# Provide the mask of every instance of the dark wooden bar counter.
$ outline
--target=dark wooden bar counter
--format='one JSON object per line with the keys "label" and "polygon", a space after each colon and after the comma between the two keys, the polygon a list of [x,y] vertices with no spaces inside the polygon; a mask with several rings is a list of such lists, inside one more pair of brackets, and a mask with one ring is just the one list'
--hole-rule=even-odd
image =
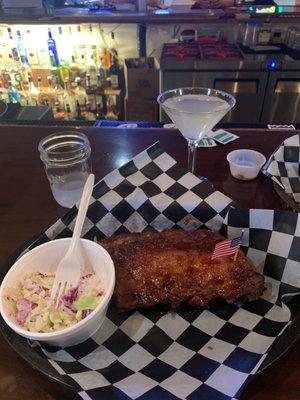
{"label": "dark wooden bar counter", "polygon": [[[54,201],[37,149],[38,141],[52,132],[65,129],[54,127],[25,127],[1,126],[0,131],[0,184],[1,188],[0,205],[0,264],[26,240],[48,227],[66,211]],[[260,151],[268,157],[281,142],[296,131],[283,132],[258,130],[234,130],[241,138],[225,146],[220,145],[209,149],[199,149],[196,172],[208,178],[216,188],[229,196],[241,206],[248,207],[280,209],[282,206],[270,180],[261,174],[253,182],[241,182],[231,178],[226,158],[227,153],[238,148],[248,148]],[[186,165],[187,152],[185,139],[175,130],[157,129],[112,129],[80,128],[79,130],[87,134],[91,143],[93,169],[97,181],[113,169],[120,166],[137,154],[158,140],[163,148],[181,164]],[[76,399],[77,395],[45,377],[33,369],[15,353],[0,336],[0,399],[21,400],[59,400]],[[267,370],[255,378],[248,386],[239,400],[300,400],[300,365],[299,361],[300,347],[298,343],[291,348],[288,353]]]}

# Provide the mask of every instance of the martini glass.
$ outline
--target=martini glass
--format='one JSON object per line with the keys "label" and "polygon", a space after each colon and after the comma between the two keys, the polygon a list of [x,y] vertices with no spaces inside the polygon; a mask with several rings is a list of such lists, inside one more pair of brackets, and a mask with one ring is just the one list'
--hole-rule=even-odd
{"label": "martini glass", "polygon": [[188,143],[188,170],[194,174],[197,147],[197,141],[203,137],[205,133],[210,132],[215,125],[221,120],[236,103],[235,98],[228,93],[213,89],[207,88],[196,87],[194,88],[180,88],[167,91],[160,94],[157,100],[163,109],[186,139]]}

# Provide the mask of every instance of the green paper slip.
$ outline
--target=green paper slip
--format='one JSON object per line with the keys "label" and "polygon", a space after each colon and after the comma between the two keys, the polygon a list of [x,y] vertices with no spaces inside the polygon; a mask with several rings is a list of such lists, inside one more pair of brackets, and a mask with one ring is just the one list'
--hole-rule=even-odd
{"label": "green paper slip", "polygon": [[217,146],[217,145],[213,139],[209,138],[202,138],[204,139],[199,139],[197,142],[197,147],[213,147]]}
{"label": "green paper slip", "polygon": [[215,131],[213,135],[213,139],[219,143],[224,145],[229,143],[239,138],[240,137],[230,132],[220,129],[216,131]]}

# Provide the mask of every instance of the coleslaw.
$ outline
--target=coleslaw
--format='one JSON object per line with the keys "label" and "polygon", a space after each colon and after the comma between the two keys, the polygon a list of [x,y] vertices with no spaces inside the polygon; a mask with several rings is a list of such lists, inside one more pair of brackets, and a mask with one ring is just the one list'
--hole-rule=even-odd
{"label": "coleslaw", "polygon": [[78,286],[69,289],[65,294],[60,297],[57,309],[54,302],[50,297],[51,289],[54,281],[55,273],[49,273],[33,272],[26,275],[22,281],[16,288],[9,288],[5,291],[4,298],[9,313],[14,319],[18,325],[31,332],[37,332],[42,333],[58,331],[70,327],[86,317],[96,308],[104,294],[100,280],[95,273],[85,273],[81,278]]}

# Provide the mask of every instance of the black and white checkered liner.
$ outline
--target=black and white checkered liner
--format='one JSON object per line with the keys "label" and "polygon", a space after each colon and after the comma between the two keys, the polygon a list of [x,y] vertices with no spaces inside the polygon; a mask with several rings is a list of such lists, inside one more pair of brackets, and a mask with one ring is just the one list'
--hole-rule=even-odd
{"label": "black and white checkered liner", "polygon": [[[62,349],[45,346],[41,350],[58,373],[66,377],[84,400],[134,399],[147,400],[195,399],[226,400],[237,398],[248,380],[258,370],[274,340],[283,332],[291,317],[289,309],[279,301],[283,295],[299,293],[300,229],[298,214],[286,212],[230,209],[231,199],[216,191],[208,181],[201,181],[180,166],[156,144],[120,168],[109,174],[95,187],[84,229],[84,236],[88,238],[109,236],[121,232],[138,232],[149,226],[155,229],[178,228],[190,229],[207,228],[222,232],[230,237],[236,237],[244,227],[243,248],[254,263],[266,275],[267,289],[262,298],[253,303],[237,304],[216,304],[209,309],[182,307],[175,312],[158,308],[122,313],[118,313],[112,302],[103,325],[95,335],[82,344]],[[31,247],[52,239],[71,235],[76,213],[75,207],[42,235]],[[33,345],[40,353],[40,347]]]}
{"label": "black and white checkered liner", "polygon": [[268,176],[280,186],[284,189],[286,193],[291,194],[296,202],[300,203],[300,136],[297,134],[285,140],[276,150],[271,156],[263,168],[263,173]]}

